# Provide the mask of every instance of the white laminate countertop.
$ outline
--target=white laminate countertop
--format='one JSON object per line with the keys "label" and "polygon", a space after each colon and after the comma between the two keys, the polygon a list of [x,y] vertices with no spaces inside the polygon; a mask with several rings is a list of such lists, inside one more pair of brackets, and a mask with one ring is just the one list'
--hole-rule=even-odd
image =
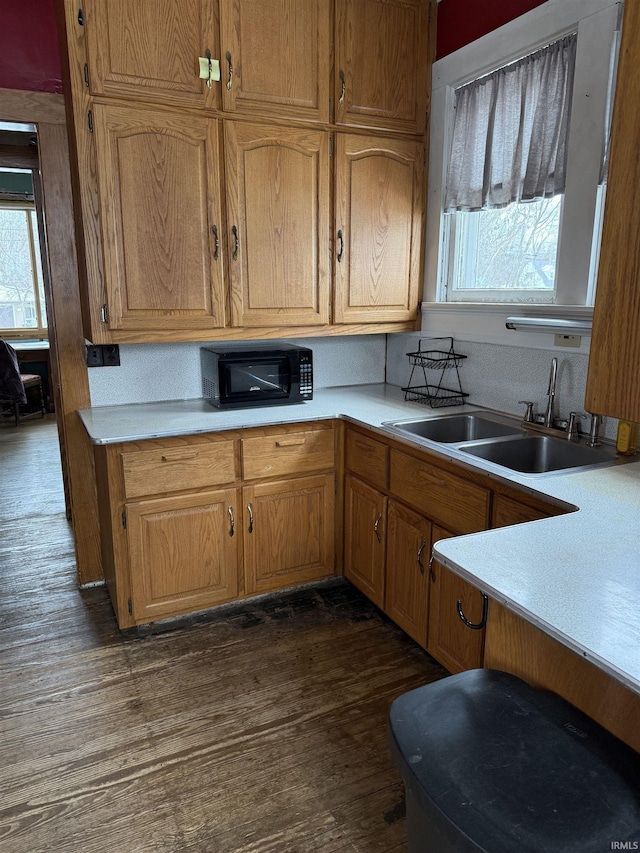
{"label": "white laminate countertop", "polygon": [[[530,491],[578,507],[576,512],[523,524],[439,541],[433,548],[438,560],[499,602],[593,663],[634,691],[640,694],[640,459],[629,464],[533,478],[516,473],[508,476],[481,460],[473,461],[448,446],[429,442],[429,451],[487,472],[490,477],[507,480]],[[99,444],[340,417],[383,431],[385,421],[459,413],[479,408],[470,406],[433,410],[420,404],[405,402],[400,388],[387,385],[364,385],[315,390],[313,401],[287,406],[220,411],[203,400],[173,401],[86,409],[78,412],[93,442]],[[389,433],[410,446],[414,442]]]}

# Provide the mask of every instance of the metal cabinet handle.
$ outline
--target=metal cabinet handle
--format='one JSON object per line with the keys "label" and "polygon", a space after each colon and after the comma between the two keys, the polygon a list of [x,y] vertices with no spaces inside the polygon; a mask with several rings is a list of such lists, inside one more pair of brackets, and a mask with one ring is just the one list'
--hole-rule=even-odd
{"label": "metal cabinet handle", "polygon": [[233,70],[232,59],[231,55],[228,50],[225,57],[228,63],[228,80],[226,86],[228,90],[232,90]]}
{"label": "metal cabinet handle", "polygon": [[342,261],[344,254],[344,244],[343,233],[341,229],[337,233],[337,237],[340,242],[340,247],[337,256],[337,260],[339,263]]}
{"label": "metal cabinet handle", "polygon": [[234,531],[235,526],[234,515],[233,506],[228,506],[228,512],[230,520],[230,524],[229,535],[231,538],[234,534],[235,530]]}
{"label": "metal cabinet handle", "polygon": [[435,573],[433,569],[434,557],[434,555],[432,555],[429,561],[429,576],[431,581],[434,582],[436,581],[436,577]]}
{"label": "metal cabinet handle", "polygon": [[234,249],[232,257],[235,262],[238,259],[239,241],[238,229],[234,224],[231,228],[234,240]]}
{"label": "metal cabinet handle", "polygon": [[197,450],[177,450],[175,451],[166,451],[161,457],[161,462],[164,463],[179,462],[198,458],[199,454]]}
{"label": "metal cabinet handle", "polygon": [[426,546],[426,541],[423,537],[420,546],[417,552],[417,564],[422,575],[424,575],[425,570],[421,560],[422,555],[423,551]]}
{"label": "metal cabinet handle", "polygon": [[380,521],[381,521],[382,517],[382,513],[380,513],[377,518],[374,524],[374,531],[376,536],[379,543],[381,542],[381,536],[378,529]]}
{"label": "metal cabinet handle", "polygon": [[346,89],[345,75],[343,70],[339,70],[339,78],[341,82],[341,93],[338,102],[340,106],[344,105]]}
{"label": "metal cabinet handle", "polygon": [[458,614],[462,622],[469,628],[475,630],[480,630],[485,627],[488,613],[488,598],[486,594],[482,593],[483,603],[482,617],[480,623],[471,623],[466,617],[462,609],[462,603],[460,599],[457,600],[456,605]]}
{"label": "metal cabinet handle", "polygon": [[248,503],[247,507],[249,514],[249,526],[248,531],[250,534],[253,532],[254,522],[253,512],[253,508],[251,503]]}
{"label": "metal cabinet handle", "polygon": [[217,225],[214,224],[212,227],[212,231],[214,239],[214,249],[213,258],[216,262],[219,258],[219,238]]}

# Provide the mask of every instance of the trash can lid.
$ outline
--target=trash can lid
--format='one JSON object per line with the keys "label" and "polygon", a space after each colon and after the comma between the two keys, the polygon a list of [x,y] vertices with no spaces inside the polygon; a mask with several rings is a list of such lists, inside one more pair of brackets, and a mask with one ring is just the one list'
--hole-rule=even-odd
{"label": "trash can lid", "polygon": [[472,670],[426,685],[401,696],[391,705],[389,727],[391,746],[406,782],[422,804],[437,812],[482,849],[495,853],[545,853],[600,853],[614,848],[612,842],[628,842],[616,849],[640,849],[640,756],[585,715],[554,694],[538,690],[510,674],[489,670]]}

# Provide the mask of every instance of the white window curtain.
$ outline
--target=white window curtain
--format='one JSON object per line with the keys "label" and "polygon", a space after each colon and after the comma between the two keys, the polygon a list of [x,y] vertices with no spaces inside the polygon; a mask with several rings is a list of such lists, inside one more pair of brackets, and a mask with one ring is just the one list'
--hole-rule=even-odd
{"label": "white window curtain", "polygon": [[476,80],[456,90],[454,129],[444,208],[445,212],[468,211],[502,207],[510,203],[550,197],[564,192],[569,118],[573,85],[577,37],[574,33],[514,63]]}

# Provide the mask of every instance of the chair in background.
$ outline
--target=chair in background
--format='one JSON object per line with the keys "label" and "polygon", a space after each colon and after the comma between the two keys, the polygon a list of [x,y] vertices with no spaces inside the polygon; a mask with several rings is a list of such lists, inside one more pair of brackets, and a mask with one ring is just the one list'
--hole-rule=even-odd
{"label": "chair in background", "polygon": [[21,415],[20,407],[27,404],[27,389],[37,388],[39,395],[39,405],[32,414],[40,412],[40,416],[44,417],[46,411],[44,401],[42,378],[36,374],[20,374],[17,357],[14,349],[5,341],[0,338],[0,412],[4,413],[11,412],[15,420],[15,425],[18,426]]}

